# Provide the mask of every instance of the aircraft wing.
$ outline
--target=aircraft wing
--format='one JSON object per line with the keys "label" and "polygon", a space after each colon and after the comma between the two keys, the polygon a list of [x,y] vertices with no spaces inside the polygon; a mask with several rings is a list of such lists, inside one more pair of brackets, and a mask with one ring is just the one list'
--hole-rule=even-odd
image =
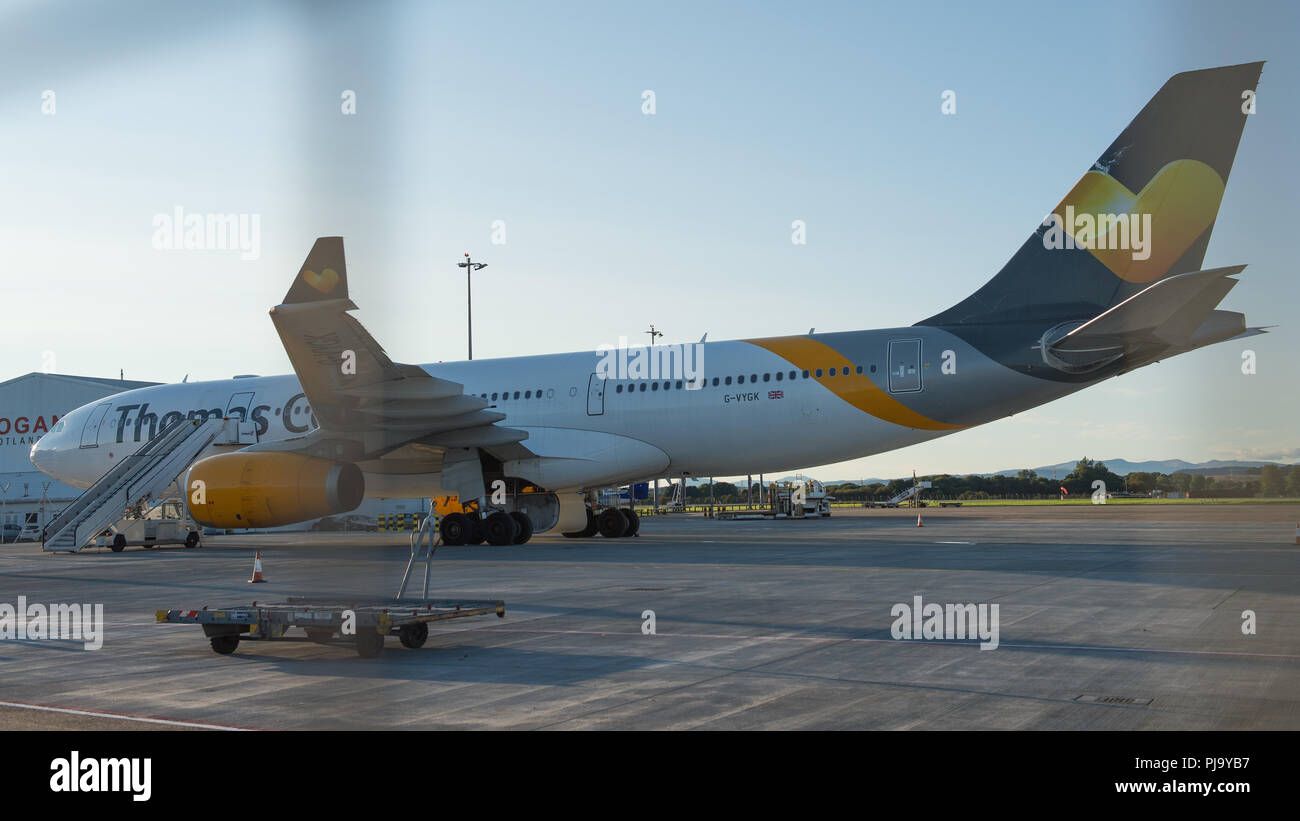
{"label": "aircraft wing", "polygon": [[465,393],[462,384],[433,377],[418,366],[393,362],[374,338],[349,312],[358,308],[349,298],[343,241],[341,237],[319,237],[282,302],[269,312],[320,428],[309,435],[270,447],[305,451],[324,457],[356,461],[377,459],[413,443],[419,448],[404,448],[397,472],[410,472],[420,467],[434,471],[442,464],[441,455],[451,448],[482,448],[501,458],[516,458],[527,450],[518,445],[528,433],[498,425],[506,415],[490,409],[487,401]]}

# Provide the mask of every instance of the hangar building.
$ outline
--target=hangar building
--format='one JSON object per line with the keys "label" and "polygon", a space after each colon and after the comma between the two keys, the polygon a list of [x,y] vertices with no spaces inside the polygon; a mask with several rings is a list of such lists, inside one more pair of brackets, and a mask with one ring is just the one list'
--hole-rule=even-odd
{"label": "hangar building", "polygon": [[35,468],[29,457],[31,447],[65,414],[89,402],[120,392],[158,383],[33,372],[0,383],[0,518],[6,538],[12,540],[15,530],[30,524],[39,528],[62,508],[81,494],[80,490],[57,482]]}

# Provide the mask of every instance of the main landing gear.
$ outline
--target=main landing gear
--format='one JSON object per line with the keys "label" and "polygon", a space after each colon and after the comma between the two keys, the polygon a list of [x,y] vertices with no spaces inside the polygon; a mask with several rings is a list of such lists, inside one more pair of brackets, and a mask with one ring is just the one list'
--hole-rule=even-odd
{"label": "main landing gear", "polygon": [[588,507],[587,512],[587,524],[582,530],[564,533],[563,535],[570,538],[585,538],[599,533],[606,538],[629,537],[638,534],[640,523],[639,517],[633,510],[620,508],[607,508],[596,514]]}
{"label": "main landing gear", "polygon": [[521,512],[492,511],[486,516],[470,513],[453,513],[443,518],[440,524],[440,534],[445,545],[468,545],[486,542],[493,545],[525,544],[533,534],[533,525],[527,515]]}

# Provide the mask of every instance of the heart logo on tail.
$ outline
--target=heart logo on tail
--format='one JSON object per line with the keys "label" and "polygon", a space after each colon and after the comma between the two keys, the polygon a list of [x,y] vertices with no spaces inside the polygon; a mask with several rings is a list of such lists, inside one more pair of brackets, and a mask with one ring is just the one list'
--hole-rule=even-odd
{"label": "heart logo on tail", "polygon": [[[1150,215],[1150,255],[1145,259],[1135,259],[1129,243],[1114,241],[1115,228],[1104,230],[1098,225],[1089,252],[1117,276],[1133,284],[1150,282],[1163,276],[1214,221],[1225,189],[1224,182],[1213,168],[1196,160],[1182,159],[1165,164],[1136,195],[1110,175],[1096,171],[1088,171],[1062,201],[1054,213],[1061,216],[1069,205],[1079,214]],[[1076,240],[1083,241],[1073,226],[1064,225]]]}
{"label": "heart logo on tail", "polygon": [[302,273],[302,277],[308,284],[321,293],[329,293],[335,288],[339,280],[339,275],[333,268],[326,268],[319,274],[309,269],[304,269]]}

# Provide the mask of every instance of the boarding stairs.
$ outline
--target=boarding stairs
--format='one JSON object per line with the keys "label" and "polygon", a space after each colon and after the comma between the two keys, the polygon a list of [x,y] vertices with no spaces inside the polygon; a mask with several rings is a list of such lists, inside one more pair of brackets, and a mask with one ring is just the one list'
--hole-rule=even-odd
{"label": "boarding stairs", "polygon": [[897,506],[905,501],[910,500],[924,489],[928,489],[932,487],[931,481],[922,481],[910,486],[886,502],[886,506]]}
{"label": "boarding stairs", "polygon": [[250,434],[239,419],[181,419],[169,426],[115,466],[45,527],[42,549],[49,552],[77,552],[126,515],[127,510],[145,500],[159,499],[171,484],[214,442],[227,441],[236,445]]}

